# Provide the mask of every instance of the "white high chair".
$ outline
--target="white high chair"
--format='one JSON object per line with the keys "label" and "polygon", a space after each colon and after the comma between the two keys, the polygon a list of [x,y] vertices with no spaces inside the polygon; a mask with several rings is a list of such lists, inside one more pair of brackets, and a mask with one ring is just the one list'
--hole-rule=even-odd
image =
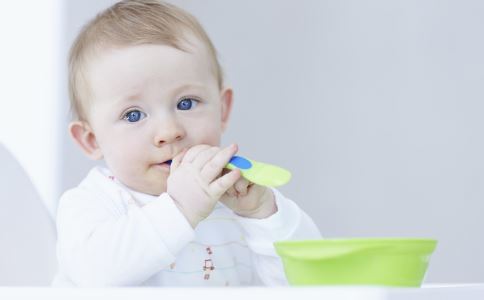
{"label": "white high chair", "polygon": [[35,188],[27,174],[8,150],[0,142],[0,286],[35,286],[50,285],[56,269],[55,244],[56,237],[54,223]]}

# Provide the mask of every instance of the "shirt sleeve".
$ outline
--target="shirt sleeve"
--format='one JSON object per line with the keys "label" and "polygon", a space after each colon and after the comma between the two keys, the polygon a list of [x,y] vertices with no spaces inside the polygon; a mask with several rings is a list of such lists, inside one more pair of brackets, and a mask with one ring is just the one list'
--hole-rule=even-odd
{"label": "shirt sleeve", "polygon": [[122,210],[120,205],[110,205],[114,200],[99,199],[98,195],[81,188],[77,188],[64,193],[60,200],[57,216],[57,229],[58,233],[57,252],[60,270],[77,286],[124,286],[137,285],[145,281],[175,260],[176,254],[189,242],[194,238],[194,231],[184,216],[178,209],[169,195],[165,193],[145,206],[127,205]]}
{"label": "shirt sleeve", "polygon": [[236,219],[245,231],[247,243],[254,255],[254,262],[257,274],[263,284],[271,286],[276,285],[287,285],[287,280],[285,276],[281,259],[277,254],[273,245],[274,241],[289,240],[317,239],[322,238],[319,230],[310,217],[303,211],[291,200],[284,197],[277,189],[272,189],[278,210],[275,214],[265,219],[253,219],[236,216]]}

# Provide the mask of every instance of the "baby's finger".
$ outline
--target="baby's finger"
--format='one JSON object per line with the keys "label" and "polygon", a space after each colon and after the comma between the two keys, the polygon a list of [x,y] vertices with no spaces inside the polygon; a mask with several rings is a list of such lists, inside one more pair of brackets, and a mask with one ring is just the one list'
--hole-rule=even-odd
{"label": "baby's finger", "polygon": [[184,164],[185,163],[189,163],[193,161],[199,154],[201,152],[211,147],[211,146],[203,144],[199,144],[201,145],[196,145],[192,147],[189,149],[188,150],[183,159]]}
{"label": "baby's finger", "polygon": [[200,170],[204,167],[204,165],[214,157],[221,149],[218,147],[211,147],[202,151],[193,159],[191,163]]}
{"label": "baby's finger", "polygon": [[224,168],[233,156],[237,151],[237,145],[233,144],[221,150],[210,160],[204,165],[200,172],[200,174],[208,183],[214,181],[222,172]]}
{"label": "baby's finger", "polygon": [[171,163],[170,166],[170,173],[177,169],[178,168],[186,153],[188,149],[186,148],[185,148],[173,158]]}
{"label": "baby's finger", "polygon": [[236,196],[236,192],[233,186],[229,188],[226,192],[227,195],[231,197],[232,197]]}
{"label": "baby's finger", "polygon": [[246,196],[247,194],[247,190],[250,183],[248,180],[242,177],[235,183],[234,187],[237,192],[242,196]]}
{"label": "baby's finger", "polygon": [[211,183],[208,188],[208,191],[212,197],[218,200],[227,190],[233,186],[235,182],[239,179],[241,175],[240,170],[236,169],[235,169],[230,172],[219,178]]}

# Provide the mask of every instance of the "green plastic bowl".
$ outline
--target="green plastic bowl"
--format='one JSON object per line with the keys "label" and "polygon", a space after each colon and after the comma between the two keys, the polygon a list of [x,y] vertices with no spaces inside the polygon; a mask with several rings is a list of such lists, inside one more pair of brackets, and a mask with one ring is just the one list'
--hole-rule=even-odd
{"label": "green plastic bowl", "polygon": [[420,287],[429,263],[430,256],[436,247],[437,241],[432,239],[410,238],[354,238],[352,239],[334,239],[287,241],[274,242],[275,249],[282,259],[287,279],[291,285],[375,285],[409,287]]}

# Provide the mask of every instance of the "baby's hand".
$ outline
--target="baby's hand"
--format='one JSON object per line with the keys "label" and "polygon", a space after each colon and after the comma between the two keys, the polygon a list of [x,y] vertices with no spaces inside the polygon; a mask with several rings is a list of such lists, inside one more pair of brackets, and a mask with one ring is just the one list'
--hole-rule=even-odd
{"label": "baby's hand", "polygon": [[[277,212],[277,207],[275,203],[274,196],[272,192],[269,188],[251,183],[246,179],[241,176],[234,185],[233,187],[229,188],[225,194],[221,197],[220,201],[235,212],[236,214],[244,217],[261,219],[266,218]],[[226,168],[223,173],[223,174],[229,172]]]}
{"label": "baby's hand", "polygon": [[223,149],[207,145],[197,145],[179,154],[173,158],[170,168],[170,174],[167,180],[167,192],[175,202],[175,203],[194,229],[199,222],[207,217],[212,212],[215,205],[220,198],[241,176],[240,170],[234,170],[220,177],[223,169],[237,151],[237,145],[232,145]]}

